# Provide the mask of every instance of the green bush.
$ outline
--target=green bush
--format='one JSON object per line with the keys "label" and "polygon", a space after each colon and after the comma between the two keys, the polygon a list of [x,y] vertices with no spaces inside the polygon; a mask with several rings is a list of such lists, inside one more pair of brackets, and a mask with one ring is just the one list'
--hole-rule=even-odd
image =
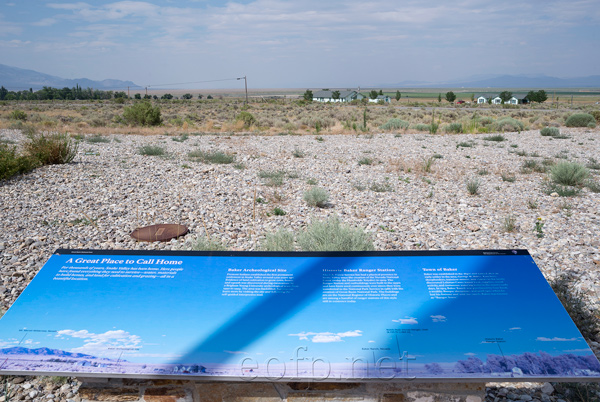
{"label": "green bush", "polygon": [[591,111],[590,113],[595,119],[597,123],[600,123],[600,110],[594,110],[596,111]]}
{"label": "green bush", "polygon": [[505,117],[497,120],[492,126],[494,131],[500,131],[519,132],[525,129],[523,123],[517,120],[510,117]]}
{"label": "green bush", "polygon": [[235,156],[230,154],[224,153],[219,151],[207,152],[200,150],[196,150],[188,153],[188,158],[195,162],[200,162],[212,164],[232,164],[235,160]]}
{"label": "green bush", "polygon": [[87,137],[86,136],[85,141],[89,143],[110,143],[110,138],[100,135],[93,135],[95,136]]}
{"label": "green bush", "polygon": [[550,172],[551,178],[553,183],[566,186],[581,186],[589,176],[589,172],[587,168],[580,164],[573,162],[562,162],[552,167]]}
{"label": "green bush", "polygon": [[484,137],[483,139],[487,141],[499,142],[506,141],[506,139],[503,135],[497,134],[499,135],[495,135]]}
{"label": "green bush", "polygon": [[591,122],[595,128],[596,120],[591,114],[583,113],[576,113],[571,115],[566,119],[565,124],[568,127],[588,127]]}
{"label": "green bush", "polygon": [[37,163],[32,158],[25,156],[21,156],[16,153],[16,147],[11,147],[5,143],[0,143],[0,180],[8,179],[17,174],[25,173],[34,169]]}
{"label": "green bush", "polygon": [[326,206],[329,199],[329,193],[325,189],[318,187],[313,187],[305,192],[303,197],[307,204],[311,206],[315,206],[321,208]]}
{"label": "green bush", "polygon": [[27,120],[27,115],[24,111],[17,109],[15,110],[14,110],[9,114],[9,118],[14,120],[25,121]]}
{"label": "green bush", "polygon": [[374,248],[371,237],[360,228],[353,228],[342,224],[337,216],[331,216],[328,220],[321,222],[315,222],[308,226],[306,230],[297,236],[298,244],[303,251],[372,251]]}
{"label": "green bush", "polygon": [[560,131],[558,128],[554,127],[545,127],[540,130],[540,134],[543,136],[548,136],[555,137],[560,135]]}
{"label": "green bush", "polygon": [[251,126],[256,124],[257,122],[255,118],[251,113],[245,111],[241,111],[236,117],[235,120],[238,121],[243,121],[244,125],[245,128],[251,127]]}
{"label": "green bush", "polygon": [[123,119],[126,123],[131,125],[152,126],[156,126],[162,124],[161,112],[159,106],[152,106],[150,102],[146,101],[135,103],[135,104],[129,107],[125,107],[123,114]]}
{"label": "green bush", "polygon": [[476,178],[471,178],[466,182],[467,190],[468,191],[470,195],[477,195],[479,191],[480,183],[480,181]]}
{"label": "green bush", "polygon": [[409,127],[409,123],[403,120],[396,118],[391,118],[384,124],[379,127],[383,130],[393,130],[406,129]]}
{"label": "green bush", "polygon": [[294,235],[291,231],[284,229],[280,229],[275,233],[271,234],[267,234],[265,240],[261,245],[261,249],[265,251],[294,251]]}
{"label": "green bush", "polygon": [[287,172],[284,170],[270,171],[266,171],[262,170],[258,172],[258,177],[265,180],[264,184],[268,186],[274,187],[283,185]]}
{"label": "green bush", "polygon": [[162,156],[166,154],[165,149],[159,146],[150,145],[146,145],[144,146],[143,146],[138,149],[138,153],[141,155],[150,156]]}
{"label": "green bush", "polygon": [[358,161],[359,166],[360,165],[372,165],[373,161],[372,158],[364,157]]}
{"label": "green bush", "polygon": [[376,181],[371,183],[369,187],[370,190],[374,192],[390,192],[394,191],[392,186],[387,179],[383,181]]}
{"label": "green bush", "polygon": [[199,236],[193,240],[186,243],[187,249],[197,251],[227,251],[227,247],[219,240],[212,237]]}
{"label": "green bush", "polygon": [[419,123],[414,125],[413,128],[414,129],[418,131],[430,131],[430,125],[426,124]]}
{"label": "green bush", "polygon": [[444,131],[447,133],[461,133],[463,132],[463,128],[461,123],[450,123],[444,127]]}
{"label": "green bush", "polygon": [[34,133],[29,136],[29,141],[24,145],[25,153],[36,160],[42,165],[61,164],[71,163],[77,154],[78,148],[78,143],[71,138],[67,133],[62,134],[58,133],[49,134],[47,135]]}

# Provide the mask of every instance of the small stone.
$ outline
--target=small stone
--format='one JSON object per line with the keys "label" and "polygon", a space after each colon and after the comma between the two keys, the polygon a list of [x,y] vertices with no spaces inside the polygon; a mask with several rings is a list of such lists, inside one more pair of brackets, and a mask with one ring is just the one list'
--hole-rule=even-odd
{"label": "small stone", "polygon": [[478,225],[472,224],[468,224],[467,227],[471,232],[476,232],[480,230],[480,227]]}
{"label": "small stone", "polygon": [[26,390],[30,389],[32,386],[32,384],[28,383],[26,383],[22,385],[22,388]]}
{"label": "small stone", "polygon": [[546,382],[546,384],[545,382],[541,388],[541,391],[545,394],[551,395],[554,391],[554,388],[550,383]]}
{"label": "small stone", "polygon": [[549,195],[552,197],[558,197],[559,195],[558,193],[554,192]]}
{"label": "small stone", "polygon": [[533,398],[529,395],[528,394],[524,394],[519,397],[519,400],[526,401],[532,401]]}
{"label": "small stone", "polygon": [[21,377],[15,377],[12,382],[14,384],[19,384],[24,382],[25,380],[25,378]]}
{"label": "small stone", "polygon": [[36,390],[31,390],[33,391],[30,391],[28,395],[29,395],[29,397],[33,399],[34,398],[40,393]]}

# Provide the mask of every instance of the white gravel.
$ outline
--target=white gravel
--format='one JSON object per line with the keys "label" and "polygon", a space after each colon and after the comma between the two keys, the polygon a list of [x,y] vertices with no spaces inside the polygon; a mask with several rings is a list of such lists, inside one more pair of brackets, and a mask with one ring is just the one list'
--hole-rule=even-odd
{"label": "white gravel", "polygon": [[[283,227],[300,230],[310,221],[337,214],[344,223],[365,228],[372,235],[377,250],[430,249],[465,249],[526,248],[549,281],[564,272],[572,272],[578,279],[574,285],[582,291],[591,307],[600,308],[600,194],[584,189],[579,197],[567,198],[547,195],[542,190],[547,173],[521,174],[521,166],[526,159],[556,158],[560,154],[584,164],[591,158],[600,160],[600,131],[587,129],[560,129],[571,139],[555,139],[540,136],[539,130],[504,134],[508,141],[499,142],[485,141],[483,135],[376,134],[369,136],[323,136],[322,143],[313,136],[192,136],[181,144],[166,136],[111,136],[112,142],[93,144],[82,141],[75,161],[71,164],[46,166],[0,184],[0,297],[2,310],[8,308],[56,248],[129,249],[172,249],[185,247],[186,240],[206,233],[218,237],[233,250],[257,250],[265,234]],[[134,228],[157,223],[180,223],[190,227],[190,235],[167,243],[140,243],[129,237]],[[188,161],[187,152],[197,149],[236,153],[236,162],[245,166],[204,164]],[[303,201],[303,193],[310,188],[309,178],[330,192],[330,207],[322,209],[310,207]],[[280,170],[298,174],[296,178],[286,178],[282,186],[270,187],[257,175],[260,170]],[[160,145],[168,151],[168,157],[141,156],[137,148],[148,144]],[[18,131],[0,130],[0,138],[21,142],[25,139]],[[478,196],[468,194],[466,180],[476,178],[481,182]],[[434,162],[430,174],[422,171],[423,161],[435,154],[443,156]],[[394,191],[376,193],[368,188],[373,182],[388,184]],[[503,222],[509,214],[515,219],[516,231],[509,233],[503,230]],[[542,218],[544,237],[537,237],[534,227],[537,218]],[[267,215],[276,206],[287,212],[285,216]],[[372,165],[359,165],[358,161],[365,157],[374,159]],[[515,182],[502,181],[502,173],[516,176]],[[302,158],[293,157],[295,147],[307,154]],[[459,143],[472,141],[474,147],[456,147]],[[265,204],[253,202],[256,196],[269,201]],[[539,156],[518,156],[520,151]],[[592,174],[593,180],[600,181],[600,175]],[[478,175],[485,168],[490,174]]]}

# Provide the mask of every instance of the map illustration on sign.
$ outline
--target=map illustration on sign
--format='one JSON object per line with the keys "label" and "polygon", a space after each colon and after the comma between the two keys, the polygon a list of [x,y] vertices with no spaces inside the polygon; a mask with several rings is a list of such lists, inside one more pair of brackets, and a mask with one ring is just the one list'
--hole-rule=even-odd
{"label": "map illustration on sign", "polygon": [[230,380],[319,380],[326,381],[499,379],[600,379],[600,364],[526,250],[468,251],[309,253],[57,250],[0,321],[0,374],[105,376],[112,377],[169,378],[187,377]]}

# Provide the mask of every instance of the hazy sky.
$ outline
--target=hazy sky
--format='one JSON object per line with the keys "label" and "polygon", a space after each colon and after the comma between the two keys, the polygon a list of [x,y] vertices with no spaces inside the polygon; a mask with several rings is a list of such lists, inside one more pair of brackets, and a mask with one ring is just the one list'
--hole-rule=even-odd
{"label": "hazy sky", "polygon": [[[200,0],[97,1],[69,2],[38,0],[0,1],[0,63],[34,70],[66,78],[115,79],[131,80],[140,85],[187,82],[247,76],[250,87],[348,87],[390,84],[409,80],[434,82],[483,74],[543,74],[561,77],[572,77],[598,74],[600,56],[597,50],[600,33],[600,10],[597,0],[554,1],[542,0],[523,1],[447,0],[382,1],[332,0],[327,1],[243,0],[232,1]],[[240,81],[212,84],[219,87],[240,87]],[[210,87],[206,83],[186,87]]]}

